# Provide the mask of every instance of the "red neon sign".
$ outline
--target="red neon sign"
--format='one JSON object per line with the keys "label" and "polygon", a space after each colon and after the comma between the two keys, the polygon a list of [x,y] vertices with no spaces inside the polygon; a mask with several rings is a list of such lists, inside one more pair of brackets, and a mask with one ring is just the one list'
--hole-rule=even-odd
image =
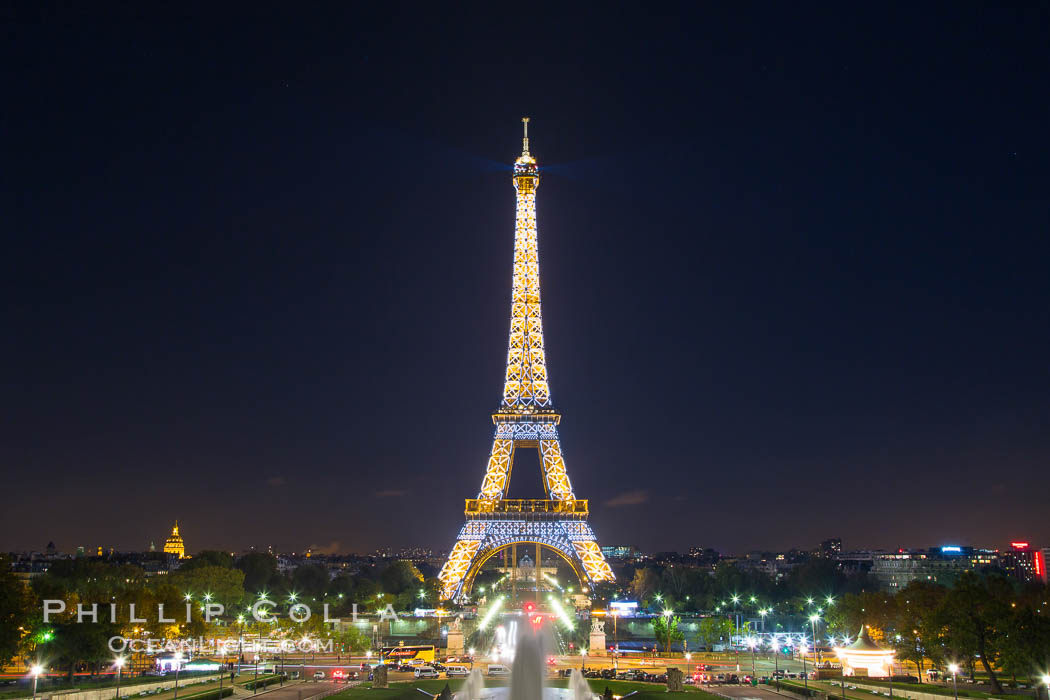
{"label": "red neon sign", "polygon": [[1044,569],[1043,552],[1041,551],[1036,551],[1034,554],[1034,568],[1036,576],[1043,576]]}
{"label": "red neon sign", "polygon": [[1027,549],[1030,543],[1026,541],[1021,542],[1010,542],[1011,546],[1015,549]]}

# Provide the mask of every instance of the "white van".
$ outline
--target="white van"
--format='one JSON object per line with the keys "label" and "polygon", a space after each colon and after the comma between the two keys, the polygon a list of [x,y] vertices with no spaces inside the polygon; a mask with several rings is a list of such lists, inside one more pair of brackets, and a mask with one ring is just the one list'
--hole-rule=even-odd
{"label": "white van", "polygon": [[486,672],[488,676],[508,676],[510,672],[506,666],[499,664],[489,664]]}
{"label": "white van", "polygon": [[439,678],[439,674],[433,667],[424,665],[415,667],[414,674],[414,678]]}
{"label": "white van", "polygon": [[451,664],[446,666],[446,677],[450,678],[460,676],[465,677],[469,675],[469,670],[467,666],[461,665]]}

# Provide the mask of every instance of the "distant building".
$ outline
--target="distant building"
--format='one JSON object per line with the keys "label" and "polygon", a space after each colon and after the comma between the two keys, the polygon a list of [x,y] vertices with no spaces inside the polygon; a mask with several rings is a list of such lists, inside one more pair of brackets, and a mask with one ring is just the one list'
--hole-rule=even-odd
{"label": "distant building", "polygon": [[842,538],[831,538],[821,542],[819,548],[819,555],[824,557],[833,558],[842,553]]}
{"label": "distant building", "polygon": [[633,559],[638,558],[639,554],[637,547],[630,545],[622,546],[602,546],[601,550],[606,559]]}
{"label": "distant building", "polygon": [[996,552],[955,545],[946,545],[925,550],[900,550],[896,552],[874,554],[870,573],[878,582],[882,590],[895,591],[905,587],[914,580],[921,580],[950,586],[960,574],[966,571],[978,571],[986,567],[995,565],[999,558]]}
{"label": "distant building", "polygon": [[171,555],[175,555],[180,559],[185,558],[185,547],[183,539],[179,533],[178,525],[176,521],[171,534],[165,542],[163,549],[164,552]]}
{"label": "distant building", "polygon": [[1046,575],[1045,560],[1043,550],[1032,548],[1027,541],[1010,542],[1011,548],[999,554],[999,564],[1003,571],[1009,576],[1022,583],[1037,582],[1046,582]]}
{"label": "distant building", "polygon": [[690,548],[689,553],[689,557],[695,560],[696,564],[713,564],[718,562],[720,558],[720,553],[715,549],[695,546]]}

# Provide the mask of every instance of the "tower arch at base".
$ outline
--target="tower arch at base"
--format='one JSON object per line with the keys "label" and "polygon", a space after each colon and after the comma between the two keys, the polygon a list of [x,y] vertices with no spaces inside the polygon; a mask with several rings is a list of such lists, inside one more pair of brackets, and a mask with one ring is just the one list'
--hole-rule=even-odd
{"label": "tower arch at base", "polygon": [[600,549],[588,524],[582,519],[571,520],[555,512],[550,519],[506,519],[499,515],[469,519],[461,530],[449,558],[438,577],[441,582],[441,599],[446,600],[464,601],[481,564],[497,551],[509,545],[522,544],[539,544],[556,552],[568,561],[583,584],[589,586],[598,582],[616,580]]}
{"label": "tower arch at base", "polygon": [[[460,596],[467,597],[473,589],[474,580],[486,562],[501,551],[516,545],[540,546],[556,553],[567,563],[572,567],[574,573],[583,587],[588,586],[589,580],[571,546],[551,543],[528,538],[514,538],[508,537],[485,543],[484,547],[478,551],[471,565],[463,579],[460,589]],[[541,567],[541,562],[536,562],[537,570]]]}

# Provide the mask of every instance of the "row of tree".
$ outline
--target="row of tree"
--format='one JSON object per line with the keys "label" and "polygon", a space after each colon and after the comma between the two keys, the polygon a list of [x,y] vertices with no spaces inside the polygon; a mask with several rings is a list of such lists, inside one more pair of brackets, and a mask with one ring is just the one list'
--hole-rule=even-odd
{"label": "row of tree", "polygon": [[924,667],[957,663],[973,675],[979,666],[986,674],[996,693],[1002,692],[1000,676],[1004,674],[1014,679],[1040,677],[1050,668],[1050,591],[1043,585],[1020,586],[1000,575],[981,575],[970,572],[961,575],[950,588],[925,581],[915,581],[895,594],[872,592],[845,595],[826,614],[831,633],[855,635],[862,624],[867,625],[873,638],[897,650],[898,658],[916,663],[921,676]]}
{"label": "row of tree", "polygon": [[[238,633],[256,633],[274,637],[324,633],[322,608],[327,603],[331,617],[348,617],[357,605],[359,613],[372,615],[390,605],[397,611],[437,602],[437,582],[425,578],[411,562],[401,561],[368,567],[354,574],[341,574],[332,578],[325,567],[315,564],[302,565],[289,574],[279,573],[276,560],[268,554],[248,554],[236,560],[223,552],[203,552],[166,576],[149,576],[139,567],[86,559],[56,560],[46,573],[33,577],[28,587],[11,573],[10,564],[0,557],[0,666],[17,657],[45,660],[72,673],[76,667],[94,669],[113,659],[107,643],[111,637],[178,639],[209,633],[202,608],[208,604],[221,604],[225,609],[220,622]],[[352,627],[332,641],[349,652],[362,650],[368,642]],[[287,613],[295,602],[309,606],[313,614],[304,623],[296,623]],[[273,612],[263,623],[250,613],[251,605],[262,599],[269,601],[266,607]],[[44,600],[62,600],[66,610],[44,621]],[[77,624],[78,603],[90,611],[97,604],[97,622]],[[174,618],[178,622],[162,622],[156,610],[163,604],[166,618]],[[185,605],[192,605],[190,622],[185,622]],[[137,620],[132,621],[132,604]]]}

